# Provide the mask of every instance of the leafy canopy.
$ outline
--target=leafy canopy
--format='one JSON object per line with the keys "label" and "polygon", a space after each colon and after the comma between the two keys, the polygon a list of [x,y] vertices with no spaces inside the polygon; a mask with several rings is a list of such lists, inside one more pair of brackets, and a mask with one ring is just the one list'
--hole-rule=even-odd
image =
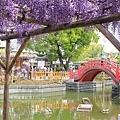
{"label": "leafy canopy", "polygon": [[38,41],[38,43],[33,44],[33,42],[29,42],[29,43],[26,48],[27,49],[33,49],[33,45],[35,51],[40,53],[44,53],[50,62],[54,61],[55,60],[59,59],[59,60],[62,66],[64,61],[66,61],[66,65],[67,63],[68,65],[70,61],[79,61],[79,57],[82,52],[83,52],[85,46],[86,47],[92,42],[90,41],[95,41],[97,42],[99,38],[94,29],[91,29],[87,30],[83,28],[76,28],[78,29],[73,29],[69,30],[56,32],[52,33],[50,33],[48,37],[44,36]]}
{"label": "leafy canopy", "polygon": [[80,59],[79,57],[80,61],[84,61],[92,59],[99,59],[99,57],[101,53],[102,52],[104,52],[102,50],[103,48],[101,44],[97,44],[99,43],[92,41],[94,42],[91,42],[89,46],[84,48],[83,52],[82,53],[81,55],[80,53]]}

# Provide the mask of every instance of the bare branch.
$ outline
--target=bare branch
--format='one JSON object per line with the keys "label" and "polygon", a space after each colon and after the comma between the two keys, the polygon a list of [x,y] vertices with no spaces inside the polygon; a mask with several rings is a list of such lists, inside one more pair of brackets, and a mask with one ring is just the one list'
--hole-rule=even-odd
{"label": "bare branch", "polygon": [[0,30],[1,35],[2,34],[6,34],[8,32],[6,31]]}
{"label": "bare branch", "polygon": [[[49,24],[49,22],[48,21],[43,23],[41,23],[38,21],[36,21],[34,17],[28,16],[26,18],[26,15],[23,21],[30,23],[32,23],[40,25],[48,26]],[[19,13],[18,15],[17,15],[19,20],[21,20],[23,16],[21,16],[23,15]]]}

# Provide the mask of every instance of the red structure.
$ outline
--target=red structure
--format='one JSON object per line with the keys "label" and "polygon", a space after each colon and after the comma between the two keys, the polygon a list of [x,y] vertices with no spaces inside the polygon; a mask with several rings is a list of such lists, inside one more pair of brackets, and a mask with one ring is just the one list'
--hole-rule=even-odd
{"label": "red structure", "polygon": [[112,61],[102,60],[104,61],[98,60],[93,60],[89,61],[85,63],[81,66],[79,66],[77,71],[75,72],[74,73],[71,69],[70,73],[70,77],[72,80],[73,78],[75,82],[80,82],[93,81],[96,76],[101,72],[104,72],[110,76],[111,78],[115,83],[117,86],[120,82],[120,66],[118,66],[118,64],[116,62]]}

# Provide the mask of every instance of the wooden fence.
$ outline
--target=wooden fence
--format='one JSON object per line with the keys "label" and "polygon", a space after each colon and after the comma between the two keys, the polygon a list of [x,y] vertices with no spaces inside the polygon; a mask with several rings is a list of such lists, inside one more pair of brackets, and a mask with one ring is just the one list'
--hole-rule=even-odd
{"label": "wooden fence", "polygon": [[[69,72],[63,72],[59,71],[61,72],[57,72],[49,71],[51,72],[41,71],[35,71],[31,72],[31,80],[46,80],[44,81],[48,80],[52,82],[62,82],[68,79],[69,79]],[[20,80],[22,78],[24,77],[22,77],[16,76],[12,75],[14,76],[10,76],[9,80],[10,82],[14,82]],[[3,75],[4,76],[0,76],[0,82],[4,82],[5,76]],[[28,77],[25,77],[26,78],[28,79]]]}
{"label": "wooden fence", "polygon": [[31,75],[31,79],[34,80],[65,80],[69,78],[69,72],[63,72],[59,71],[61,72],[55,72],[51,71],[49,72],[43,71],[39,71],[37,72],[32,72]]}

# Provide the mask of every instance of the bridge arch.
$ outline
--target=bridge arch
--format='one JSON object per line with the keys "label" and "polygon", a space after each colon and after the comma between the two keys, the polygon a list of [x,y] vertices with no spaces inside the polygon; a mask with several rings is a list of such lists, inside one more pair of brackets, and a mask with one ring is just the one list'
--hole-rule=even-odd
{"label": "bridge arch", "polygon": [[114,82],[118,82],[118,80],[116,80],[116,78],[114,74],[110,71],[104,68],[89,68],[83,72],[82,73],[79,77],[75,79],[76,82],[80,82],[93,81],[94,79],[99,73],[104,72],[109,75]]}
{"label": "bridge arch", "polygon": [[79,67],[76,73],[73,72],[73,70],[70,74],[71,77],[69,78],[74,78],[75,83],[76,82],[80,82],[93,81],[94,79],[99,73],[104,72],[110,76],[111,78],[115,83],[115,84],[119,84],[120,82],[120,68],[117,63],[118,62],[103,60],[104,61],[98,60],[91,60],[87,62],[82,66],[79,66]]}

